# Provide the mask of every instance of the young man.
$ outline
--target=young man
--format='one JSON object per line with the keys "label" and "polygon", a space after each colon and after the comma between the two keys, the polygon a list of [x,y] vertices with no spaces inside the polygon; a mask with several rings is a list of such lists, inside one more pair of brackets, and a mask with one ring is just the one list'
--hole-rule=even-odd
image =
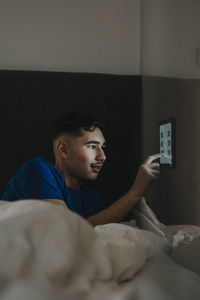
{"label": "young man", "polygon": [[137,202],[144,194],[153,179],[157,178],[159,174],[159,164],[152,161],[161,156],[159,154],[148,157],[146,161],[140,166],[136,179],[129,191],[123,196],[105,209],[103,198],[98,192],[91,188],[84,185],[84,180],[95,180],[97,177],[106,159],[104,151],[105,145],[105,140],[100,125],[92,118],[86,115],[82,115],[77,113],[67,113],[56,122],[54,130],[53,146],[55,157],[55,166],[44,159],[38,157],[25,162],[19,169],[16,174],[10,181],[7,186],[3,196],[3,200],[14,201],[22,199],[38,199],[62,205],[79,214],[86,219],[92,226],[114,222],[121,222]]}

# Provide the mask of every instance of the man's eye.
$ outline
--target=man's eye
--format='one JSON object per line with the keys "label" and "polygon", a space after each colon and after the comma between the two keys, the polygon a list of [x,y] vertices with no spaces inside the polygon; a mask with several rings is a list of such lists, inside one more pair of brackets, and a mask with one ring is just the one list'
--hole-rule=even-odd
{"label": "man's eye", "polygon": [[94,145],[88,145],[88,148],[91,149],[95,149],[97,147]]}

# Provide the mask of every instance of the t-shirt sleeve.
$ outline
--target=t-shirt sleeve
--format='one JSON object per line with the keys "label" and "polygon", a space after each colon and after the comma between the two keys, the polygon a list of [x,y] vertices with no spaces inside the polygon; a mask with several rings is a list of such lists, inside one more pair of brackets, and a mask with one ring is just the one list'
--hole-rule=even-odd
{"label": "t-shirt sleeve", "polygon": [[62,190],[63,188],[63,184],[62,180],[59,180],[59,176],[55,176],[54,172],[42,161],[38,159],[31,160],[20,169],[16,175],[14,180],[14,184],[16,188],[17,199],[48,199],[46,198],[54,199],[58,199],[63,200]]}

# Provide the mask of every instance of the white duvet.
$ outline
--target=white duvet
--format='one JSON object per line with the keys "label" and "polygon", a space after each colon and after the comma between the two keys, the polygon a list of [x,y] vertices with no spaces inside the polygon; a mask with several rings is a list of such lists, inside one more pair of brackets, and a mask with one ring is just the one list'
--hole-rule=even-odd
{"label": "white duvet", "polygon": [[147,300],[200,299],[200,277],[195,273],[175,263],[165,253],[167,247],[164,239],[152,232],[147,231],[121,224],[111,224],[98,226],[94,229],[87,222],[77,215],[64,208],[38,200],[24,200],[11,203],[0,201],[0,300],[64,300],[68,299],[73,300],[120,299]]}

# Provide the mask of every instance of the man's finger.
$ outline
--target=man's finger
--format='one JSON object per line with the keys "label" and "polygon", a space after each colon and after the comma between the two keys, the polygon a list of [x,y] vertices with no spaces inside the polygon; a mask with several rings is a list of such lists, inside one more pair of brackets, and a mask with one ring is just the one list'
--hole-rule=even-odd
{"label": "man's finger", "polygon": [[150,165],[149,163],[149,168],[154,169],[160,170],[160,164],[158,163],[151,163]]}
{"label": "man's finger", "polygon": [[159,178],[159,174],[151,174],[151,178],[155,180]]}
{"label": "man's finger", "polygon": [[161,157],[161,155],[159,152],[158,154],[152,155],[147,158],[144,162],[146,164],[150,164],[155,160]]}
{"label": "man's finger", "polygon": [[151,174],[152,173],[154,175],[155,175],[159,176],[160,172],[161,171],[156,170],[152,170]]}

